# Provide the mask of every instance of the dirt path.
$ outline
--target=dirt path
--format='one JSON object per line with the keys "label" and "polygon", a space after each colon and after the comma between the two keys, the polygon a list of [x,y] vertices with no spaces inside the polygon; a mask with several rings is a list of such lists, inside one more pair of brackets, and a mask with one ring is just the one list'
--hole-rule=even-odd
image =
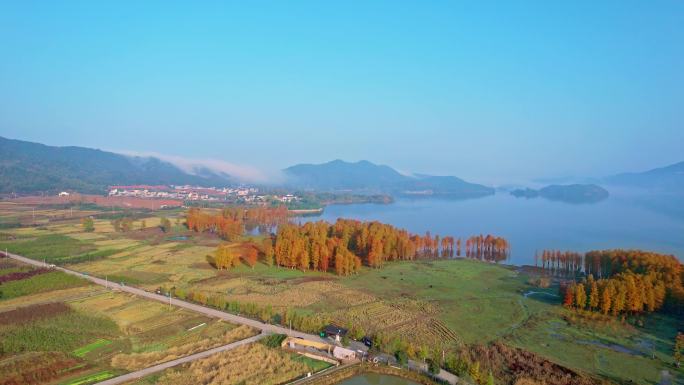
{"label": "dirt path", "polygon": [[538,291],[529,291],[525,293],[522,295],[526,298],[527,298],[531,295],[544,295],[552,297],[559,298],[559,295],[551,293]]}

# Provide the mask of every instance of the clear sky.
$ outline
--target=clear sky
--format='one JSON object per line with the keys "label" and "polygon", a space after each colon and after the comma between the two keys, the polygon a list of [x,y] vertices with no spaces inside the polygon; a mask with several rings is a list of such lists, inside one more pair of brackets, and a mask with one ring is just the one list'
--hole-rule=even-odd
{"label": "clear sky", "polygon": [[458,175],[473,181],[494,183],[546,176],[596,176],[631,170],[641,170],[684,160],[684,1],[672,1],[356,1],[190,2],[158,1],[7,1],[0,2],[0,136],[58,145],[76,145],[115,150],[162,153],[181,157],[216,159],[273,170],[301,162],[316,163],[339,158],[389,164],[403,171]]}

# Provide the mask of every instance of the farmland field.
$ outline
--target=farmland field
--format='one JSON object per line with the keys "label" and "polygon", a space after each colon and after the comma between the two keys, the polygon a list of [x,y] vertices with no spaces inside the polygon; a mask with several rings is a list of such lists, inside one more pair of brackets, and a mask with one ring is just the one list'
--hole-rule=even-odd
{"label": "farmland field", "polygon": [[194,385],[199,383],[209,385],[274,385],[286,383],[312,372],[322,369],[326,366],[312,361],[303,359],[275,348],[269,348],[259,343],[254,343],[232,350],[216,354],[211,356],[177,368],[168,369],[160,374],[134,382],[138,385],[154,384],[167,385]]}
{"label": "farmland field", "polygon": [[[559,306],[560,299],[555,297],[557,288],[541,289],[529,285],[527,274],[515,268],[468,260],[439,260],[426,262],[399,262],[389,264],[382,269],[366,269],[360,274],[341,278],[320,273],[281,269],[261,265],[252,269],[242,266],[209,280],[197,283],[195,287],[208,293],[222,292],[235,300],[275,306],[288,306],[325,315],[331,320],[352,328],[359,328],[368,334],[382,334],[390,344],[398,337],[429,349],[447,349],[466,344],[499,341],[537,353],[553,361],[586,373],[597,374],[619,381],[628,379],[645,384],[659,382],[662,370],[674,371],[671,364],[672,338],[683,321],[660,315],[644,316],[645,327],[639,328],[617,321],[595,320],[572,320],[572,313]],[[527,291],[545,292],[550,294],[523,296]]]}
{"label": "farmland field", "polygon": [[44,292],[49,292],[57,290],[77,287],[86,285],[86,282],[78,278],[56,271],[49,271],[42,274],[34,275],[24,279],[4,282],[0,290],[0,302],[22,296]]}
{"label": "farmland field", "polygon": [[[536,353],[554,362],[585,373],[619,381],[631,380],[641,384],[657,383],[664,369],[681,378],[684,374],[672,368],[672,337],[683,328],[682,321],[660,315],[643,316],[643,327],[605,319],[578,319],[559,305],[556,287],[541,289],[528,284],[529,275],[523,269],[462,259],[387,263],[382,269],[362,268],[361,273],[346,277],[318,272],[279,268],[258,263],[252,268],[245,265],[218,272],[207,260],[221,241],[212,235],[192,233],[177,224],[166,234],[157,227],[160,215],[154,212],[134,213],[133,231],[115,232],[108,218],[95,217],[95,231],[87,233],[75,219],[41,217],[42,223],[39,227],[3,228],[0,247],[35,257],[48,257],[73,269],[147,289],[170,288],[204,294],[205,299],[214,297],[282,312],[292,310],[319,317],[352,329],[356,335],[375,335],[386,349],[393,350],[399,340],[420,349],[442,351],[456,350],[465,345],[500,342]],[[89,362],[100,353],[109,354],[106,361],[95,359],[94,370],[122,371],[136,367],[134,362],[153,362],[156,352],[183,345],[191,352],[193,340],[184,331],[203,322],[200,317],[170,311],[162,305],[147,306],[148,302],[87,287],[68,287],[56,291],[73,310],[113,319],[121,334],[115,337],[97,336],[80,347],[84,349],[100,340],[113,341],[84,354],[83,359]],[[219,341],[230,328],[225,326],[209,324],[201,336]],[[42,292],[22,297],[27,304],[39,304],[49,300]],[[113,350],[123,350],[118,367],[112,366]],[[5,298],[0,304],[19,305],[18,298]],[[165,213],[176,223],[179,212]],[[531,291],[544,292],[548,295],[524,295]],[[72,358],[81,358],[70,352],[60,352]],[[53,240],[56,248],[48,250]],[[147,228],[140,228],[144,219]]]}
{"label": "farmland field", "polygon": [[[0,302],[0,384],[54,382],[86,385],[144,366],[154,364],[235,341],[256,334],[252,329],[218,321],[187,311],[144,300],[128,295],[94,288],[83,280],[55,271],[3,283],[2,290],[12,287],[11,296]],[[25,267],[16,262],[3,259],[0,276],[7,276],[8,271],[30,271],[31,267]],[[65,288],[65,283],[78,283],[77,287]],[[22,283],[22,291],[15,288],[16,283]]]}

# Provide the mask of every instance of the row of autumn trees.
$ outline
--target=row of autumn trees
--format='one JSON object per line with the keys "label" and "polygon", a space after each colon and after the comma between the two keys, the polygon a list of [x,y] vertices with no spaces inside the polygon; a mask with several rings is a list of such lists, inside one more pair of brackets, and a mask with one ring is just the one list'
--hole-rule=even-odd
{"label": "row of autumn trees", "polygon": [[252,207],[248,208],[242,207],[231,207],[222,209],[220,212],[210,212],[201,210],[198,208],[190,208],[186,215],[186,223],[189,229],[198,232],[211,232],[226,240],[234,240],[243,234],[245,230],[251,231],[257,228],[262,232],[270,232],[278,225],[287,221],[288,213],[286,206],[281,206],[277,207]]}
{"label": "row of autumn trees", "polygon": [[[339,219],[332,225],[324,221],[296,224],[288,221],[286,207],[275,208],[246,208],[234,207],[212,212],[191,208],[186,214],[186,223],[189,229],[198,232],[212,232],[226,240],[235,240],[250,227],[277,228],[275,236],[267,237],[261,244],[245,243],[240,247],[228,244],[219,244],[212,262],[218,269],[226,269],[237,266],[241,261],[253,267],[260,255],[266,264],[304,270],[333,271],[340,275],[354,274],[363,265],[377,268],[387,261],[461,257],[463,241],[450,236],[441,237],[428,232],[424,235],[411,234],[406,230],[378,222],[363,222],[355,220]],[[477,235],[466,239],[464,253],[466,257],[498,262],[507,258],[510,251],[509,243],[503,238],[490,235]]]}
{"label": "row of autumn trees", "polygon": [[[406,230],[378,222],[364,222],[346,219],[338,219],[333,225],[323,221],[309,222],[301,225],[286,223],[279,226],[274,245],[274,261],[276,265],[304,270],[328,271],[333,268],[337,274],[347,275],[358,271],[362,265],[377,268],[387,261],[442,258],[448,258],[461,255],[461,240],[450,237],[433,236],[428,232],[424,235],[411,234]],[[482,235],[469,238],[466,242],[466,253],[467,257],[499,260],[501,256],[508,254],[509,247],[504,238]]]}
{"label": "row of autumn trees", "polygon": [[659,310],[663,306],[666,295],[666,288],[664,282],[656,279],[655,274],[651,273],[645,275],[628,272],[618,274],[612,278],[595,280],[591,274],[588,279],[578,283],[572,283],[564,287],[563,302],[564,306],[577,309],[583,309],[600,312],[606,314],[618,315],[623,313],[634,314]]}
{"label": "row of autumn trees", "polygon": [[543,250],[541,254],[535,252],[535,266],[540,267],[543,271],[552,275],[564,277],[574,277],[581,274],[587,275],[591,274],[597,278],[607,278],[622,272],[630,271],[640,274],[655,271],[663,275],[665,280],[672,281],[681,271],[681,265],[677,258],[673,256],[638,250],[613,249],[609,250],[590,251],[584,254],[570,251],[550,250]]}
{"label": "row of autumn trees", "polygon": [[[590,251],[584,255],[572,254],[573,258],[579,255],[580,268],[574,266],[575,271],[584,273],[586,277],[579,282],[575,282],[561,286],[564,307],[594,311],[612,315],[651,312],[664,308],[669,311],[679,314],[684,313],[684,269],[676,257],[638,250],[616,250]],[[557,272],[558,268],[555,262],[550,265],[546,264],[544,268]],[[566,259],[572,261],[573,266],[578,262],[572,259]]]}

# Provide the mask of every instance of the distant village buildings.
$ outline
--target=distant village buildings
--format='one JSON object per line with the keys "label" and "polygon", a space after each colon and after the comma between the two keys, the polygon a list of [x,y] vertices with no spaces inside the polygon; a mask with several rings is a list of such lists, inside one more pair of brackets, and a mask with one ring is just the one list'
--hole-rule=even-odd
{"label": "distant village buildings", "polygon": [[243,203],[254,204],[265,204],[272,201],[283,203],[292,203],[300,200],[301,198],[292,194],[278,195],[267,195],[259,194],[259,189],[255,187],[239,187],[223,188],[192,186],[188,185],[178,186],[132,185],[120,185],[118,186],[110,186],[108,194],[111,197],[131,197],[149,199],[174,199],[186,201],[209,201]]}

